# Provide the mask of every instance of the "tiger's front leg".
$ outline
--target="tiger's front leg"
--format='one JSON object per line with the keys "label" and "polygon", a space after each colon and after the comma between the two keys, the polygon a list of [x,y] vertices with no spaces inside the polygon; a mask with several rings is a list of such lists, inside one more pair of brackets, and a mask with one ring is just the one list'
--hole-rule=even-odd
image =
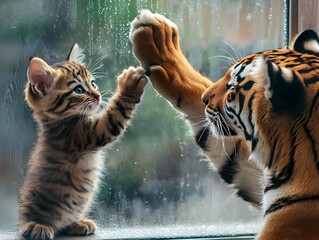
{"label": "tiger's front leg", "polygon": [[205,104],[202,102],[201,97],[205,90],[214,85],[211,81],[200,74],[192,67],[183,54],[179,46],[179,38],[178,29],[176,25],[168,19],[159,14],[154,14],[147,10],[143,10],[131,23],[130,38],[133,45],[133,52],[143,68],[147,71],[154,88],[180,112],[184,113],[187,121],[194,136],[197,145],[202,149],[204,153],[213,164],[216,170],[227,184],[229,184],[235,189],[238,196],[258,207],[261,200],[261,196],[259,180],[261,172],[252,162],[248,161],[249,155],[249,148],[245,141],[240,137],[225,138],[223,139],[214,137],[210,131],[205,120]]}
{"label": "tiger's front leg", "polygon": [[139,61],[141,65],[148,73],[151,81],[155,89],[179,111],[185,114],[193,122],[197,122],[204,118],[204,110],[205,106],[201,100],[201,95],[208,87],[212,85],[212,82],[193,69],[193,68],[187,60],[180,49],[179,44],[179,35],[177,26],[167,18],[159,14],[154,14],[147,10],[143,10],[140,15],[133,20],[131,24],[130,38],[133,44],[133,50],[136,57]]}

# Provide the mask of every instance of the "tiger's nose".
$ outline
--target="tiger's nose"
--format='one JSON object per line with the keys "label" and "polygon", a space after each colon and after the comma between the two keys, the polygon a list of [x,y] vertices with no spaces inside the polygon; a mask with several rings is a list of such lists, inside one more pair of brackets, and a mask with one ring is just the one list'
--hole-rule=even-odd
{"label": "tiger's nose", "polygon": [[202,97],[202,99],[203,103],[207,106],[209,102],[209,99],[205,98]]}
{"label": "tiger's nose", "polygon": [[209,104],[210,99],[212,99],[215,95],[216,94],[211,94],[211,93],[210,89],[208,89],[202,94],[201,98],[203,102],[206,106]]}

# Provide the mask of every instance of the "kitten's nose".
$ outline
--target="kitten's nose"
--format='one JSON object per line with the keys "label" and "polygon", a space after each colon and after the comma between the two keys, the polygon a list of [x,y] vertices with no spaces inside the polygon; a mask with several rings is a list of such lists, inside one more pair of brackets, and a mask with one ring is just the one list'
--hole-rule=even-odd
{"label": "kitten's nose", "polygon": [[93,96],[96,100],[100,101],[100,94],[96,94]]}
{"label": "kitten's nose", "polygon": [[101,97],[99,93],[90,93],[90,97],[91,96],[97,100],[97,101],[101,101],[100,100]]}

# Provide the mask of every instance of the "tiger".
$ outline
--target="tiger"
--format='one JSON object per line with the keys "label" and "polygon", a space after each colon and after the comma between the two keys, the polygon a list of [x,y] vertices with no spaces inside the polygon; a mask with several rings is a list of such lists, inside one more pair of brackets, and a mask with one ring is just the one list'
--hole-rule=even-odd
{"label": "tiger", "polygon": [[130,67],[122,72],[117,79],[117,87],[105,108],[102,100],[102,96],[96,83],[93,71],[85,64],[83,52],[78,45],[74,44],[65,61],[50,65],[38,57],[31,58],[27,72],[27,81],[25,89],[25,98],[28,105],[32,109],[34,119],[38,125],[37,140],[29,158],[27,173],[20,191],[19,210],[19,221],[20,233],[24,239],[45,240],[53,239],[57,234],[81,236],[92,235],[96,230],[96,225],[94,221],[86,217],[96,194],[104,167],[104,147],[109,146],[120,138],[128,125],[142,97],[147,80],[144,70],[140,67]]}
{"label": "tiger", "polygon": [[194,69],[183,54],[179,45],[179,34],[177,25],[162,15],[144,9],[131,23],[130,36],[134,55],[145,70],[155,90],[179,112],[183,114],[196,143],[226,184],[230,186],[237,196],[259,209],[263,217],[262,228],[256,236],[257,240],[282,240],[319,239],[319,145],[319,129],[316,124],[319,119],[319,38],[314,30],[306,30],[293,39],[289,49],[276,49],[264,51],[249,55],[239,60],[227,70],[224,76],[214,83]]}

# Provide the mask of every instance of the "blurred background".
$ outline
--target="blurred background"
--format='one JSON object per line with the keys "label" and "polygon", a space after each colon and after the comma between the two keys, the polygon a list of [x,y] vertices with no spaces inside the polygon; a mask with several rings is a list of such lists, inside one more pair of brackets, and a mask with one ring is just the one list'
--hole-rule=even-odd
{"label": "blurred background", "polygon": [[[221,77],[233,62],[250,53],[273,48],[284,47],[287,40],[287,3],[283,0],[196,0],[192,1],[166,0],[60,0],[52,1],[24,0],[0,0],[0,73],[0,231],[11,232],[17,231],[18,201],[18,192],[25,173],[28,156],[36,138],[36,126],[25,103],[23,94],[29,58],[37,55],[52,64],[65,58],[73,43],[77,42],[84,50],[86,55],[86,62],[97,62],[102,65],[99,71],[100,78],[96,79],[101,91],[106,93],[105,100],[110,97],[116,86],[115,77],[125,68],[138,65],[131,50],[131,44],[128,38],[130,23],[141,9],[149,9],[164,15],[176,23],[180,32],[181,48],[193,66],[199,71],[214,81]],[[115,235],[121,237],[122,229],[151,229],[149,235],[156,237],[159,227],[172,227],[173,231],[166,235],[176,233],[178,227],[189,226],[189,227],[204,226],[206,230],[192,231],[195,235],[218,235],[255,233],[259,227],[260,214],[252,209],[244,202],[234,196],[200,154],[181,116],[163,99],[157,95],[149,83],[142,102],[131,126],[120,141],[107,150],[106,169],[99,193],[89,215],[97,221],[101,231],[113,231]]]}

